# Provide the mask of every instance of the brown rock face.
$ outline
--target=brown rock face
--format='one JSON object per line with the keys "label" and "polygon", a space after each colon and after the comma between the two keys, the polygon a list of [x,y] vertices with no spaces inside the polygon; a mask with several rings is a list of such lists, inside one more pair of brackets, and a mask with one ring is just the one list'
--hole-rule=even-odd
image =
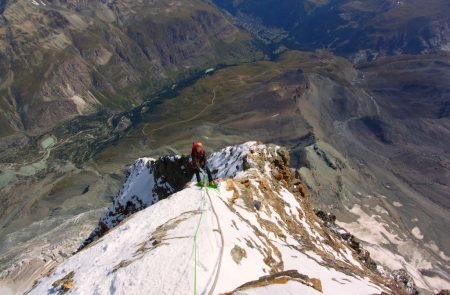
{"label": "brown rock face", "polygon": [[53,284],[53,288],[58,292],[65,293],[70,291],[74,286],[74,282],[73,280],[74,276],[74,272],[71,272],[65,276],[61,279],[54,282]]}
{"label": "brown rock face", "polygon": [[279,272],[271,275],[261,277],[257,280],[246,283],[238,288],[232,292],[224,294],[233,294],[239,291],[243,291],[254,288],[267,286],[274,284],[284,284],[290,281],[295,281],[311,287],[315,289],[320,292],[322,292],[322,285],[320,280],[316,278],[309,278],[308,276],[300,274],[297,270],[290,270],[286,271]]}

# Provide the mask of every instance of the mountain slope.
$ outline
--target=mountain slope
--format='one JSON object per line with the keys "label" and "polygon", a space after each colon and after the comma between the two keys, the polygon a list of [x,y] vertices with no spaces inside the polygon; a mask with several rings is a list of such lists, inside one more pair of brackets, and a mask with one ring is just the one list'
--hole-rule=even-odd
{"label": "mountain slope", "polygon": [[[358,58],[374,58],[381,54],[418,53],[438,49],[448,49],[450,41],[450,19],[448,15],[450,4],[447,0],[432,0],[428,1],[414,0],[397,1],[389,0],[368,0],[364,1],[346,0],[287,0],[282,2],[271,0],[245,0],[241,1],[223,0],[213,0],[216,4],[230,12],[235,18],[237,23],[265,41],[285,44],[292,49],[312,50],[326,48],[343,55],[353,55],[358,53]],[[283,33],[280,40],[280,29]]]}
{"label": "mountain slope", "polygon": [[248,35],[240,31],[215,7],[202,0],[180,1],[76,1],[17,0],[8,2],[0,16],[0,107],[2,111],[0,122],[6,127],[0,132],[1,137],[18,131],[39,132],[50,128],[70,118],[91,113],[101,109],[124,110],[142,102],[143,97],[177,81],[190,74],[218,64],[226,64],[255,58],[255,52]]}
{"label": "mountain slope", "polygon": [[[289,158],[286,150],[276,146],[267,146],[252,142],[243,145],[227,148],[211,156],[209,163],[219,180],[219,190],[203,189],[190,184],[180,191],[157,203],[132,215],[59,266],[48,276],[40,280],[30,294],[44,294],[70,290],[72,294],[108,293],[127,294],[188,294],[196,290],[200,293],[219,294],[230,292],[237,294],[264,294],[290,292],[306,294],[379,294],[383,291],[395,290],[402,293],[394,281],[368,269],[352,248],[327,228],[314,214],[304,187],[287,166]],[[135,189],[153,181],[146,165],[138,165],[117,197],[123,200],[135,198],[145,200],[152,194],[150,186],[144,190]]]}

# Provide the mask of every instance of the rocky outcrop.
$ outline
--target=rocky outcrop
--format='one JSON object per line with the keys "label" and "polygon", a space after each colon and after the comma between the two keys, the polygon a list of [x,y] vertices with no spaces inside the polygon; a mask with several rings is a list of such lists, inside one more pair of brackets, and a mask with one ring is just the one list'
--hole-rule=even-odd
{"label": "rocky outcrop", "polygon": [[314,150],[319,157],[323,159],[323,160],[329,168],[334,169],[332,170],[337,170],[342,168],[342,165],[336,160],[332,158],[324,151],[319,148],[317,144],[314,144],[313,147]]}
{"label": "rocky outcrop", "polygon": [[419,292],[412,277],[408,274],[406,270],[402,269],[398,270],[396,270],[391,273],[391,275],[394,279],[403,289],[408,295],[417,295],[420,293]]}
{"label": "rocky outcrop", "polygon": [[257,280],[246,283],[239,287],[234,291],[229,293],[225,293],[225,295],[240,294],[240,291],[245,291],[251,289],[263,287],[276,284],[284,284],[291,281],[294,281],[310,287],[322,293],[322,288],[321,281],[316,278],[311,278],[306,275],[302,275],[296,270],[289,270],[287,271],[280,272],[270,275],[261,277]]}
{"label": "rocky outcrop", "polygon": [[321,210],[315,210],[316,216],[320,218],[324,224],[326,226],[337,236],[344,241],[354,250],[355,250],[358,255],[358,259],[369,269],[374,272],[377,272],[377,264],[372,260],[368,251],[363,248],[360,242],[357,238],[335,223],[336,219],[336,216],[325,212]]}
{"label": "rocky outcrop", "polygon": [[[80,250],[102,236],[109,230],[131,215],[179,191],[192,179],[193,173],[188,157],[182,156],[166,156],[155,160],[148,158],[143,158],[136,161],[128,170],[125,183],[119,192],[113,199],[113,203],[105,214],[101,217],[98,225],[87,239],[83,243],[78,250]],[[136,182],[141,183],[136,188]]]}
{"label": "rocky outcrop", "polygon": [[[371,271],[380,274],[376,262],[371,257],[369,252],[362,246],[360,241],[353,235],[335,223],[336,219],[336,216],[330,213],[325,212],[321,210],[315,210],[316,216],[320,218],[325,226],[338,237],[346,242],[358,255],[358,259]],[[381,273],[387,280],[391,280],[392,288],[396,290],[397,294],[418,295],[419,293],[412,277],[403,269],[395,270],[393,272]]]}
{"label": "rocky outcrop", "polygon": [[65,293],[70,291],[74,286],[73,278],[74,276],[74,272],[71,272],[63,278],[53,283],[53,287],[52,291],[58,294],[65,294]]}

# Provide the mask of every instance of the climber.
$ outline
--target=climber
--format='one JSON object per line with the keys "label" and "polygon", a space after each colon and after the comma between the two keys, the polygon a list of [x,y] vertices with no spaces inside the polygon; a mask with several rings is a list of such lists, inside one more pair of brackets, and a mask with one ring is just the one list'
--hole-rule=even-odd
{"label": "climber", "polygon": [[211,173],[208,166],[206,164],[206,158],[205,153],[203,149],[203,144],[200,142],[194,142],[192,147],[191,158],[192,159],[191,163],[196,175],[196,177],[198,184],[201,184],[201,180],[200,175],[201,170],[206,171],[208,178],[209,183],[210,185],[214,185],[214,184]]}

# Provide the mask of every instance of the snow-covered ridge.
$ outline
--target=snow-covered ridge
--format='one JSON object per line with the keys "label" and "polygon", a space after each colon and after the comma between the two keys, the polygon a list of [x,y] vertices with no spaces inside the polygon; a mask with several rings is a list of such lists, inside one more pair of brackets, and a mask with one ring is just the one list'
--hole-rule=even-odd
{"label": "snow-covered ridge", "polygon": [[157,160],[150,158],[141,158],[135,161],[133,165],[129,167],[125,183],[113,200],[113,204],[101,217],[98,225],[82,245],[80,249],[84,247],[101,236],[106,232],[134,213],[154,204],[159,201],[182,189],[185,184],[191,179],[192,173],[187,157],[175,156],[162,157]]}
{"label": "snow-covered ridge", "polygon": [[[295,178],[288,166],[289,156],[287,150],[276,146],[251,142],[239,146],[229,147],[210,156],[208,162],[218,180],[219,189],[203,189],[189,183],[179,191],[159,201],[160,194],[153,195],[155,188],[162,187],[169,191],[177,189],[167,184],[176,183],[169,174],[164,177],[157,171],[163,167],[149,159],[138,160],[130,170],[129,176],[114,203],[153,204],[123,220],[99,239],[58,266],[50,275],[39,282],[29,294],[52,294],[68,292],[72,294],[193,294],[222,294],[228,292],[232,294],[316,294],[379,294],[383,291],[392,292],[394,283],[367,268],[358,258],[357,253],[332,232],[317,218],[310,205],[307,193],[300,180]],[[167,166],[176,167],[184,160],[180,156],[167,160]],[[116,215],[114,204],[104,217]],[[104,219],[105,224],[112,220]]]}
{"label": "snow-covered ridge", "polygon": [[[126,180],[124,184],[116,196],[114,197],[112,206],[102,216],[97,227],[83,244],[80,248],[81,249],[101,236],[106,232],[134,213],[150,206],[176,192],[182,189],[185,185],[193,176],[193,171],[191,171],[188,158],[180,156],[166,156],[157,160],[152,158],[139,158],[128,170]],[[259,143],[253,142],[249,142],[242,145],[228,147],[217,153],[212,154],[208,159],[208,163],[215,178],[221,178],[232,177],[244,170],[245,159],[251,147],[257,147]]]}

